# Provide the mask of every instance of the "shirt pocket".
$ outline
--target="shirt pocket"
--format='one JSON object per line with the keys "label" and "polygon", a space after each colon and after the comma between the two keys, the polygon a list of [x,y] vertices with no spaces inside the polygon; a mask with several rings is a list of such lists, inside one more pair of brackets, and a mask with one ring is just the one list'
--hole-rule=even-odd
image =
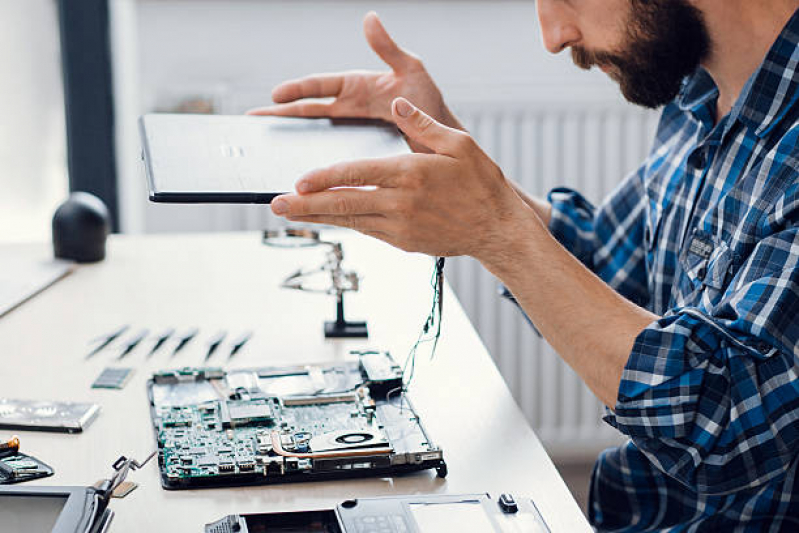
{"label": "shirt pocket", "polygon": [[696,305],[701,296],[704,304],[715,304],[726,287],[733,265],[733,254],[728,244],[723,240],[709,233],[696,229],[689,238],[681,253],[680,262],[683,273],[680,288],[683,305]]}

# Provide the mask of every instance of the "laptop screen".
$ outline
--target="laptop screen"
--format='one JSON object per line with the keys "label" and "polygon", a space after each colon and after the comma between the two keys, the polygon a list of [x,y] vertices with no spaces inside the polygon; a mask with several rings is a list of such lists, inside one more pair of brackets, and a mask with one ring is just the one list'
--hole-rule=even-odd
{"label": "laptop screen", "polygon": [[29,533],[47,533],[51,532],[68,499],[66,495],[39,496],[25,495],[12,495],[2,494],[0,498],[0,523],[4,531],[17,531]]}

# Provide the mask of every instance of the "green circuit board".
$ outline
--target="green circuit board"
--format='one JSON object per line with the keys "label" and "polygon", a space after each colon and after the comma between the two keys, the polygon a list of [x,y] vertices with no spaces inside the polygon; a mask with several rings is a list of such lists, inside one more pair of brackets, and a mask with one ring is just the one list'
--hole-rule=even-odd
{"label": "green circuit board", "polygon": [[333,475],[374,475],[429,468],[445,469],[441,450],[431,443],[407,399],[396,391],[401,384],[401,373],[390,359],[376,359],[391,357],[382,352],[367,352],[371,361],[364,366],[363,355],[356,361],[334,365],[308,365],[301,367],[257,369],[226,372],[216,369],[188,369],[158,373],[150,383],[153,420],[158,444],[162,481],[166,488],[188,488],[200,486],[257,484],[308,479]]}

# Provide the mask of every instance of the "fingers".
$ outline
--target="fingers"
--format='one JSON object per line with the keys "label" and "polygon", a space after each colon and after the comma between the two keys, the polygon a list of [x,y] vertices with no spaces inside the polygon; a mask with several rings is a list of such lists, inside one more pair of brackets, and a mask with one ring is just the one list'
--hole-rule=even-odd
{"label": "fingers", "polygon": [[395,99],[392,104],[392,115],[398,127],[407,135],[409,139],[430,149],[439,154],[454,157],[465,155],[474,144],[472,138],[464,132],[443,125],[432,118],[416,107],[403,97]]}
{"label": "fingers", "polygon": [[308,195],[300,195],[288,194],[277,197],[272,201],[271,206],[274,213],[280,216],[293,217],[314,215],[319,216],[335,215],[339,216],[360,215],[376,215],[385,211],[384,196],[373,191],[349,189],[337,189]]}
{"label": "fingers", "polygon": [[312,117],[330,117],[335,116],[335,109],[332,103],[326,102],[294,102],[290,103],[282,104],[258,108],[247,111],[247,115],[268,116]]}
{"label": "fingers", "polygon": [[375,12],[369,12],[364,19],[364,32],[368,43],[375,53],[388,65],[395,71],[400,72],[419,65],[419,60],[399,47],[386,30],[378,16]]}
{"label": "fingers", "polygon": [[351,187],[376,186],[388,188],[396,187],[398,182],[404,156],[379,159],[368,159],[338,164],[330,167],[313,171],[301,178],[296,185],[297,192],[301,194],[307,194],[337,187]]}
{"label": "fingers", "polygon": [[323,224],[336,226],[355,230],[363,234],[382,241],[397,248],[407,251],[415,251],[411,245],[407,241],[396,235],[392,228],[387,218],[374,215],[355,216],[315,215],[299,217],[290,217],[287,219],[293,222]]}
{"label": "fingers", "polygon": [[342,88],[344,79],[342,74],[319,74],[297,80],[293,80],[282,83],[273,89],[272,98],[275,103],[286,103],[305,98],[322,98],[338,96]]}
{"label": "fingers", "polygon": [[387,221],[384,217],[377,215],[354,215],[350,216],[342,215],[307,215],[309,216],[288,217],[288,220],[292,222],[324,224],[353,229],[374,237],[384,239],[387,234],[383,231],[387,225]]}

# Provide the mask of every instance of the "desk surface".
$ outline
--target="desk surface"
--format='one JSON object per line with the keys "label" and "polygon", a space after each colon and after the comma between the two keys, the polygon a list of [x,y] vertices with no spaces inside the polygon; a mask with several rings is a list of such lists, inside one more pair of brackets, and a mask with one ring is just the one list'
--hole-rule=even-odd
{"label": "desk surface", "polygon": [[[428,257],[404,254],[374,240],[341,233],[329,235],[344,240],[346,262],[363,276],[361,292],[348,297],[348,316],[369,319],[370,340],[325,341],[321,323],[334,317],[333,298],[278,288],[282,278],[299,268],[321,265],[325,257],[322,248],[283,250],[263,246],[257,233],[175,236],[115,236],[110,239],[107,259],[101,264],[82,266],[65,279],[0,320],[0,352],[4,367],[0,380],[3,397],[96,402],[103,411],[84,433],[73,435],[20,432],[22,450],[42,458],[57,471],[53,477],[35,483],[57,485],[87,485],[109,475],[111,463],[121,455],[142,458],[155,448],[145,389],[146,378],[155,370],[203,364],[205,341],[222,328],[233,334],[252,328],[256,335],[230,365],[245,367],[348,358],[348,350],[367,346],[390,350],[398,361],[403,361],[419,331],[430,306],[432,262]],[[347,498],[397,494],[503,492],[532,497],[553,531],[591,531],[587,523],[542,446],[518,408],[486,350],[451,291],[446,290],[442,340],[433,361],[421,350],[410,394],[433,440],[443,448],[450,475],[443,481],[431,471],[390,479],[369,479],[169,492],[161,489],[155,463],[129,476],[141,486],[123,500],[114,500],[114,532],[153,531],[200,532],[204,524],[228,514],[317,508],[333,505]],[[107,350],[86,361],[89,340],[124,325],[131,324],[131,330],[200,327],[200,336],[173,359],[165,349],[147,360],[142,347],[120,363],[114,362],[115,350]],[[89,387],[102,368],[115,365],[136,367],[134,376],[124,390],[96,390]],[[220,365],[226,358],[219,353],[215,362]]]}

